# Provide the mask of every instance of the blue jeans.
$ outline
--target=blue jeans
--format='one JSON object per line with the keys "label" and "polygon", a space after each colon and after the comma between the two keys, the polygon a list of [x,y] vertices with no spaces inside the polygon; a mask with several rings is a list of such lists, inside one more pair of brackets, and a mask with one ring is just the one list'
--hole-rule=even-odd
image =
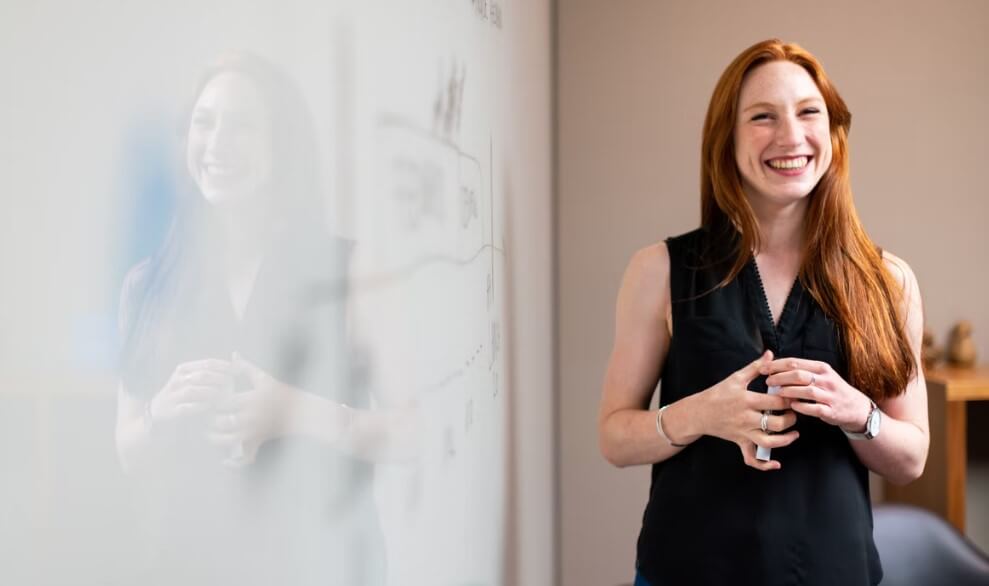
{"label": "blue jeans", "polygon": [[651,584],[636,571],[634,586],[651,586]]}

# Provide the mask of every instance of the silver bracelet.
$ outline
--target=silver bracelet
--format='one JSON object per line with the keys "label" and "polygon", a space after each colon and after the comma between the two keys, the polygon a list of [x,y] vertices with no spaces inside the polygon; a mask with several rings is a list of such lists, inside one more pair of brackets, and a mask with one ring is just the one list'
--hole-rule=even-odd
{"label": "silver bracelet", "polygon": [[354,424],[355,415],[354,413],[354,409],[350,407],[344,403],[339,403],[339,405],[347,415],[347,420],[338,434],[338,438],[341,437],[350,432]]}
{"label": "silver bracelet", "polygon": [[658,435],[673,447],[682,448],[687,446],[689,444],[680,444],[673,442],[665,432],[662,425],[662,417],[663,413],[670,405],[666,405],[659,409],[656,415],[655,424]]}

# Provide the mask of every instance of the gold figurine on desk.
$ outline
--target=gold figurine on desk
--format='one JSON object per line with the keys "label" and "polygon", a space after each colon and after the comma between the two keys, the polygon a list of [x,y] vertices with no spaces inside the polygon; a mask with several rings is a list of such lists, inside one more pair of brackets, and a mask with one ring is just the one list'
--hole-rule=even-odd
{"label": "gold figurine on desk", "polygon": [[964,320],[957,323],[951,330],[947,347],[947,360],[952,367],[969,369],[974,367],[976,362],[976,351],[974,341],[972,337],[972,327],[970,322]]}
{"label": "gold figurine on desk", "polygon": [[925,327],[923,332],[922,351],[922,361],[925,371],[935,368],[943,356],[943,349],[936,345],[934,334],[930,328]]}

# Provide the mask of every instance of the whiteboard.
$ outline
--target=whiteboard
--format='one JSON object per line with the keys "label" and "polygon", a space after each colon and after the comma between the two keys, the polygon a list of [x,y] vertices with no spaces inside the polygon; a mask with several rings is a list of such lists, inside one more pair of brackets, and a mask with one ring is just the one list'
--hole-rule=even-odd
{"label": "whiteboard", "polygon": [[[0,9],[0,46],[6,53],[2,148],[5,215],[3,270],[12,286],[0,292],[4,456],[14,480],[0,489],[4,520],[0,525],[0,579],[6,583],[130,584],[139,576],[145,548],[129,479],[117,462],[113,439],[118,367],[117,301],[124,274],[162,242],[183,168],[183,146],[176,132],[202,70],[225,51],[248,51],[272,62],[296,82],[311,111],[326,230],[355,242],[346,290],[321,292],[347,303],[351,338],[367,368],[372,411],[396,409],[414,421],[406,450],[375,459],[374,500],[386,548],[386,584],[479,585],[511,582],[512,537],[513,488],[519,481],[512,463],[519,439],[511,435],[513,328],[508,305],[527,276],[515,273],[509,255],[518,242],[540,241],[548,252],[548,102],[519,113],[519,72],[527,58],[549,59],[548,29],[525,32],[528,49],[520,50],[521,31],[512,29],[537,11],[544,23],[549,6],[494,0],[255,1],[95,2],[82,5],[44,0]],[[508,211],[509,177],[522,187],[530,170],[518,165],[527,123],[535,121],[547,155],[537,171],[536,210],[523,198]],[[509,225],[531,211],[542,222],[536,235],[529,224]],[[550,356],[548,333],[535,341],[547,370]],[[535,269],[550,278],[549,255]],[[547,403],[551,387],[537,382]],[[549,332],[549,313],[537,331]]]}

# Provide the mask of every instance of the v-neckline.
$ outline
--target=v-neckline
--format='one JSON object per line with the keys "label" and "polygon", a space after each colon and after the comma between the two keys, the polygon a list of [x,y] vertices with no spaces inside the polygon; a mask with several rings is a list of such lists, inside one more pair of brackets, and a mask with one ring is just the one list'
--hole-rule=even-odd
{"label": "v-neckline", "polygon": [[242,329],[255,312],[260,296],[267,294],[262,290],[266,272],[270,264],[270,253],[265,252],[258,261],[250,288],[242,309],[239,315],[228,284],[223,285],[223,296],[228,312],[233,324],[238,330]]}
{"label": "v-neckline", "polygon": [[754,277],[753,281],[756,286],[752,288],[761,301],[759,313],[763,331],[773,342],[773,350],[778,353],[783,345],[783,336],[788,329],[788,321],[797,298],[800,294],[800,283],[799,274],[794,280],[788,292],[778,319],[774,320],[763,280],[754,255],[748,260]]}
{"label": "v-neckline", "polygon": [[264,256],[262,256],[255,261],[254,266],[250,268],[251,275],[242,282],[237,285],[246,285],[246,295],[241,299],[236,297],[229,281],[226,285],[227,298],[231,311],[236,323],[241,324],[244,322],[248,311],[252,304],[252,300],[256,297],[257,287],[262,269],[264,265]]}

